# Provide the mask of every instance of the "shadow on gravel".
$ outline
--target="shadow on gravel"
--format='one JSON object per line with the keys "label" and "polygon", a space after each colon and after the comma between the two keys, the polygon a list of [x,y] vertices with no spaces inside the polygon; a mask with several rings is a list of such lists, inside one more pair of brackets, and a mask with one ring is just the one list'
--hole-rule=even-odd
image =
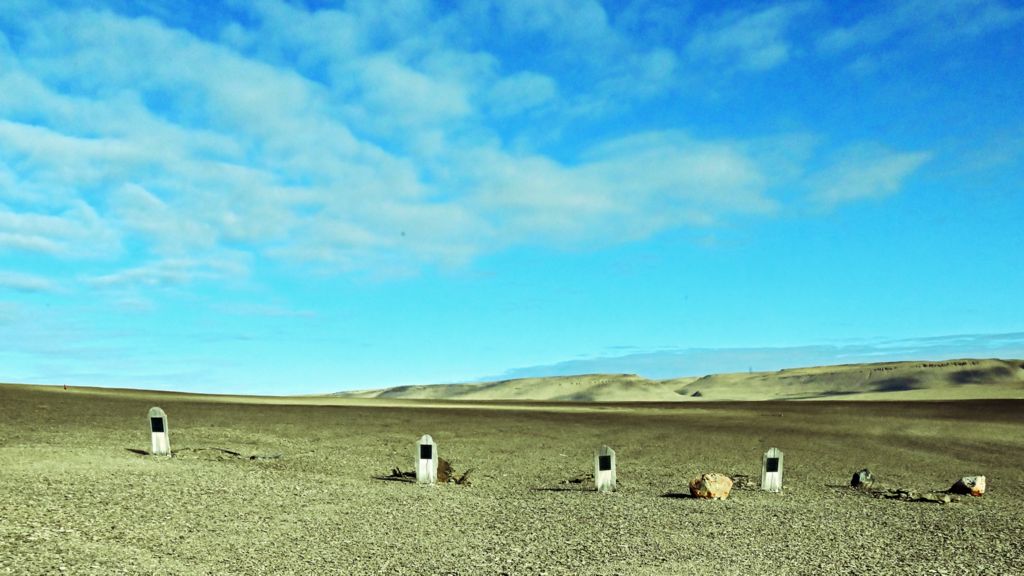
{"label": "shadow on gravel", "polygon": [[373,476],[373,479],[383,481],[388,481],[408,483],[416,483],[416,471],[403,471],[398,467],[394,467],[389,475],[384,476],[384,475]]}
{"label": "shadow on gravel", "polygon": [[378,475],[371,478],[381,481],[386,481],[406,483],[414,483],[416,482],[414,474],[412,477],[400,476],[392,476],[394,475],[382,476]]}
{"label": "shadow on gravel", "polygon": [[[223,461],[226,460],[237,460],[258,461],[277,460],[283,458],[282,454],[263,455],[257,454],[247,456],[235,451],[226,449],[213,447],[214,448],[184,448],[172,451],[170,456],[195,459]],[[150,452],[145,450],[130,448],[126,448],[127,451],[142,456],[151,456]]]}
{"label": "shadow on gravel", "polygon": [[597,492],[597,488],[569,487],[542,487],[540,488],[531,488],[531,491],[552,492]]}
{"label": "shadow on gravel", "polygon": [[663,498],[682,499],[691,499],[696,498],[686,491],[686,493],[672,492],[666,492],[666,493],[659,495]]}

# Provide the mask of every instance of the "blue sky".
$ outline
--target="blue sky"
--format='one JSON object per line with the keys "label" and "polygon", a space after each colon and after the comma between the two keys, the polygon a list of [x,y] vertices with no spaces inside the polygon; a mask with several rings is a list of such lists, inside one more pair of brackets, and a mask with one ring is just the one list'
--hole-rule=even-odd
{"label": "blue sky", "polygon": [[497,377],[614,370],[656,377],[883,359],[977,356],[1024,357],[1024,97],[1024,5],[1000,0],[873,2],[599,2],[591,0],[294,2],[271,0],[182,3],[12,0],[0,17],[0,380],[244,393],[304,393]]}

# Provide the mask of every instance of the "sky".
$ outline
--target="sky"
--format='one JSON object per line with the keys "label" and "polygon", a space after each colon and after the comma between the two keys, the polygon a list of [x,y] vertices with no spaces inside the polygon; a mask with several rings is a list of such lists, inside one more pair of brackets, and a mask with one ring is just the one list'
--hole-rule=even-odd
{"label": "sky", "polygon": [[722,2],[565,0],[363,1],[226,0],[205,2],[7,0],[0,14],[0,381],[258,394],[298,394],[520,376],[615,371],[660,378],[860,361],[965,357],[1024,357],[1024,5],[1006,0]]}

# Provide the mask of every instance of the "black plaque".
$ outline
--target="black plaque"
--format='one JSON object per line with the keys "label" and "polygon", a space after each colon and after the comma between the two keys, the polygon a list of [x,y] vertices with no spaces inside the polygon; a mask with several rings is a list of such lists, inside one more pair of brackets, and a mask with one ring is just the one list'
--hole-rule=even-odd
{"label": "black plaque", "polygon": [[432,459],[433,455],[432,450],[433,446],[429,444],[420,444],[420,459],[428,460]]}
{"label": "black plaque", "polygon": [[612,457],[609,455],[600,455],[598,459],[598,471],[612,471]]}
{"label": "black plaque", "polygon": [[779,472],[779,458],[768,458],[766,464],[766,472],[770,473]]}
{"label": "black plaque", "polygon": [[164,419],[161,417],[151,417],[151,428],[153,433],[161,433],[165,432],[164,423]]}

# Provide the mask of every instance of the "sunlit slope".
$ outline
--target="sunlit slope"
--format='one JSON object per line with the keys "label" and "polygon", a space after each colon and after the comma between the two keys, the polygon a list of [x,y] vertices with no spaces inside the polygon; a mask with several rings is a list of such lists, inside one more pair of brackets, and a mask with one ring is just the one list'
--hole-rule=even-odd
{"label": "sunlit slope", "polygon": [[847,365],[793,369],[767,373],[747,373],[711,375],[695,380],[679,381],[678,393],[689,396],[699,391],[702,399],[742,399],[746,400],[840,398],[855,396],[859,399],[951,399],[996,397],[1017,398],[1024,397],[1024,362],[1018,361],[964,359],[939,362],[906,362]]}
{"label": "sunlit slope", "polygon": [[517,400],[590,402],[748,400],[810,400],[819,399],[842,400],[945,400],[983,398],[1024,398],[1024,360],[986,360],[964,359],[938,362],[899,362],[790,369],[773,372],[732,373],[664,380],[651,380],[628,374],[605,374],[507,380],[489,383],[412,386],[339,394],[346,396],[370,398],[454,400]]}
{"label": "sunlit slope", "polygon": [[[575,376],[519,379],[477,384],[447,384],[398,387],[376,391],[352,393],[361,397],[416,399],[452,399],[484,401],[489,400],[531,400],[581,402],[678,401],[680,396],[669,382],[650,380],[632,374],[597,374]],[[677,382],[685,382],[693,379],[684,379]]]}

